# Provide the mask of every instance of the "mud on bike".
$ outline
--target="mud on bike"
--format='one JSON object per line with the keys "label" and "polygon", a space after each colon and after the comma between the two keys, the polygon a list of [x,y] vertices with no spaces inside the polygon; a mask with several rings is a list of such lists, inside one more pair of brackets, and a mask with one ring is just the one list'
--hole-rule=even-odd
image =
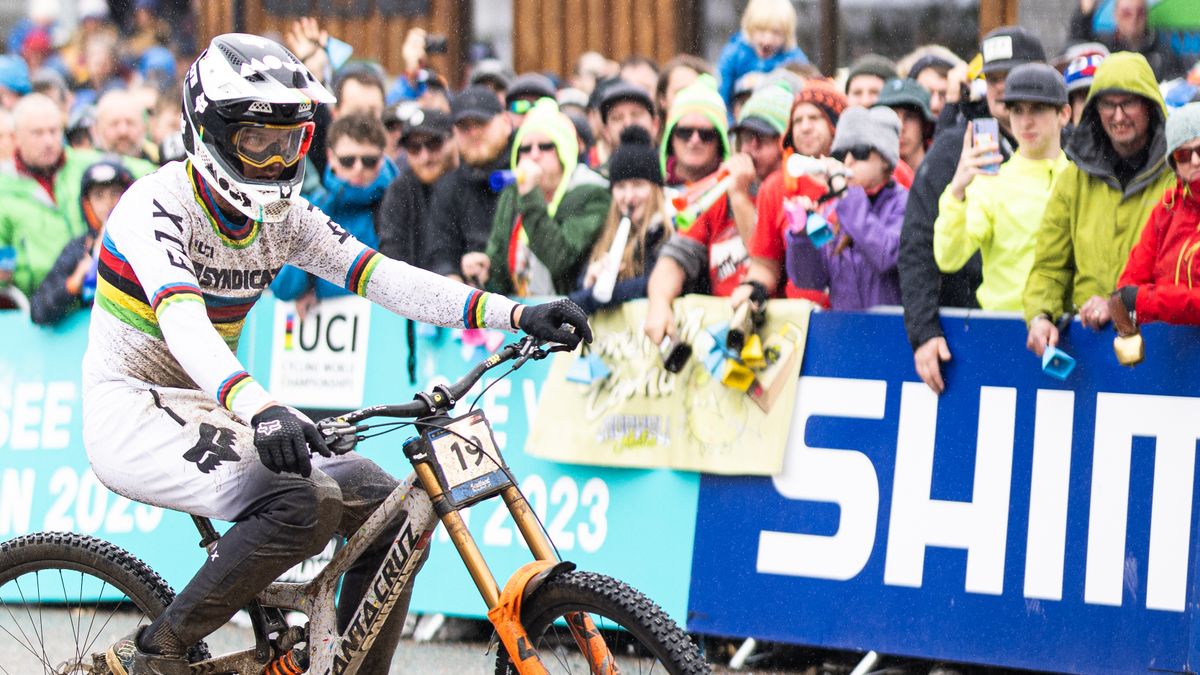
{"label": "mud on bike", "polygon": [[[395,489],[314,579],[303,583],[271,583],[247,609],[256,639],[253,648],[213,657],[204,641],[189,648],[192,673],[311,673],[345,675],[356,673],[406,584],[416,572],[438,522],[443,525],[481,595],[495,630],[495,672],[508,674],[581,673],[600,675],[648,672],[682,674],[707,673],[710,669],[689,637],[650,599],[622,582],[600,574],[576,570],[572,563],[561,560],[498,450],[491,428],[481,408],[452,419],[449,413],[487,371],[509,362],[507,374],[556,350],[525,337],[483,360],[457,382],[436,386],[406,404],[372,406],[318,424],[327,439],[353,443],[361,440],[371,418],[405,418],[421,433],[402,446],[415,471]],[[109,643],[160,614],[175,595],[163,579],[138,558],[108,542],[81,534],[43,531],[0,543],[0,640],[14,640],[46,675],[109,674],[103,652]],[[500,587],[460,514],[462,508],[495,497],[502,498],[533,557]],[[399,517],[405,517],[385,559],[344,632],[338,633],[335,610],[339,577]],[[206,548],[220,537],[207,518],[193,517]],[[306,625],[288,625],[285,613],[294,610],[308,617]],[[16,675],[11,671],[0,664],[0,675]],[[375,424],[376,429],[402,423]]]}

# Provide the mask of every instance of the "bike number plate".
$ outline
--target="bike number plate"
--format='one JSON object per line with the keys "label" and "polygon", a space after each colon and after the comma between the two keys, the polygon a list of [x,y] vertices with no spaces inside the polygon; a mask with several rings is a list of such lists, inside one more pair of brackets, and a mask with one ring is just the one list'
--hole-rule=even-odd
{"label": "bike number plate", "polygon": [[427,432],[426,436],[432,455],[434,470],[448,499],[457,507],[465,506],[492,496],[511,484],[504,468],[504,462],[489,424],[482,410],[477,410],[451,421],[443,428]]}

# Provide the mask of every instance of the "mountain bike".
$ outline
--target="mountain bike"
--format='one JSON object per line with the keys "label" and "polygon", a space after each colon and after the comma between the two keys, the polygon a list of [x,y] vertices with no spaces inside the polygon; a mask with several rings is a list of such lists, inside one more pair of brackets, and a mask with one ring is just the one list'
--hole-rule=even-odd
{"label": "mountain bike", "polygon": [[[454,419],[448,413],[487,371],[511,361],[507,374],[558,349],[525,337],[483,360],[457,382],[420,393],[408,404],[373,406],[319,422],[318,427],[329,441],[356,444],[372,426],[364,422],[373,418],[401,418],[415,421],[375,424],[376,429],[412,424],[419,433],[402,446],[414,469],[313,579],[303,583],[271,583],[247,609],[256,641],[252,648],[213,657],[203,641],[189,648],[192,673],[309,673],[348,675],[356,673],[402,591],[420,565],[438,521],[444,527],[480,593],[494,628],[495,672],[504,674],[587,673],[594,675],[658,672],[692,675],[711,672],[694,643],[655,603],[627,584],[600,574],[581,571],[561,558],[502,457],[483,411],[476,408]],[[172,589],[145,563],[111,543],[80,534],[43,531],[0,544],[0,639],[15,640],[48,675],[103,675],[110,672],[102,653],[109,643],[159,615],[174,597]],[[500,588],[460,514],[461,509],[495,497],[503,499],[533,557]],[[385,559],[344,632],[338,632],[335,611],[338,579],[389,525],[404,517]],[[193,516],[205,548],[220,539],[210,520]],[[304,625],[288,625],[287,612],[300,612],[309,619]],[[16,675],[2,664],[0,675]]]}

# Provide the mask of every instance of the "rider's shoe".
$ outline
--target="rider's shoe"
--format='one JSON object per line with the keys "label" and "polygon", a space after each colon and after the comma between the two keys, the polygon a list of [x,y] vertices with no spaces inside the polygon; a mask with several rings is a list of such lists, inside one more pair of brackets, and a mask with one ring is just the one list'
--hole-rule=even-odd
{"label": "rider's shoe", "polygon": [[138,638],[146,627],[142,627],[133,633],[119,640],[110,647],[106,653],[106,662],[113,675],[188,675],[190,670],[186,657],[181,654],[154,654],[143,651],[138,644]]}

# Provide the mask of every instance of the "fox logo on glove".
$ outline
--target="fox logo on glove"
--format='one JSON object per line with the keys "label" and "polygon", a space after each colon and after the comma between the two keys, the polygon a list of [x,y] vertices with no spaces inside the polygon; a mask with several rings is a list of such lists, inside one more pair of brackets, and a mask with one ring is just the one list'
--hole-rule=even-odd
{"label": "fox logo on glove", "polygon": [[282,429],[282,423],[278,420],[271,420],[260,423],[257,427],[257,433],[266,436],[270,436]]}

